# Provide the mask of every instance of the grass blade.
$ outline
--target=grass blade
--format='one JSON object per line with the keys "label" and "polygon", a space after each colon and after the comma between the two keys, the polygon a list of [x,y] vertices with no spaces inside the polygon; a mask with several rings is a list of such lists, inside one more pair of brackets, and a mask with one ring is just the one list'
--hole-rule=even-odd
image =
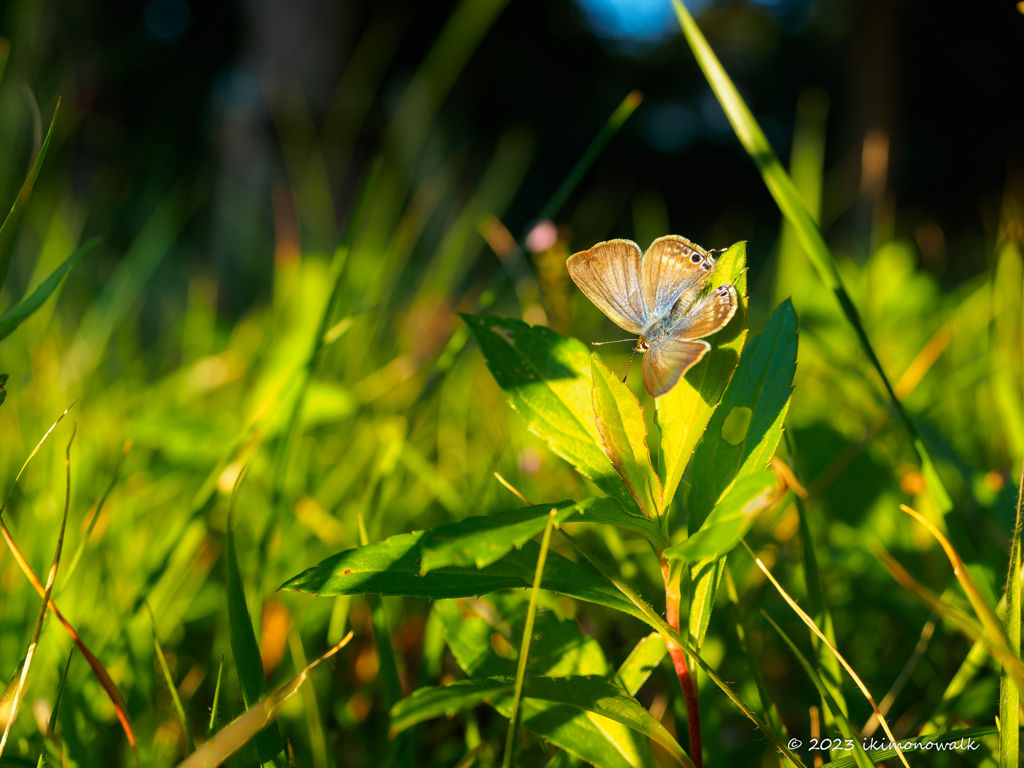
{"label": "grass blade", "polygon": [[744,623],[737,590],[730,570],[726,564],[724,571],[727,596],[729,600],[733,622],[735,626],[737,636],[746,656],[752,677],[757,688],[762,708],[773,728],[782,736],[786,736],[787,732],[778,710],[769,693],[747,629]]}
{"label": "grass blade", "polygon": [[[247,468],[240,472],[235,484],[229,509],[226,533],[227,592],[230,636],[230,642],[244,702],[247,710],[254,710],[267,696],[267,685],[260,654],[246,600],[234,542],[232,527],[232,515],[240,486],[247,473]],[[266,727],[255,734],[254,742],[262,765],[278,765],[277,757],[284,749],[279,729],[273,719],[268,717]]]}
{"label": "grass blade", "polygon": [[38,309],[55,291],[65,276],[78,261],[99,244],[99,238],[93,238],[73,253],[38,286],[32,293],[0,315],[0,341],[10,335],[15,329]]}
{"label": "grass blade", "polygon": [[181,722],[187,745],[187,755],[195,751],[195,744],[191,732],[186,714],[160,643],[156,633],[156,620],[147,601],[146,607],[150,617],[156,654],[175,708]]}
{"label": "grass blade", "polygon": [[837,265],[814,219],[808,210],[796,187],[775,154],[763,132],[691,15],[680,0],[672,0],[683,32],[698,63],[727,116],[739,140],[752,159],[780,210],[795,230],[796,235],[827,289],[834,294],[844,316],[855,332],[865,354],[881,378],[888,397],[921,462],[922,472],[937,505],[944,514],[952,511],[952,501],[931,460],[929,453],[897,396],[868,338],[857,311],[846,289]]}
{"label": "grass blade", "polygon": [[[58,715],[61,701],[65,687],[72,659],[74,655],[75,646],[72,645],[56,691],[53,704],[44,737],[57,742],[55,735]],[[43,768],[46,762],[46,745],[44,742],[44,748],[40,753],[37,763],[37,768]]]}
{"label": "grass blade", "polygon": [[519,656],[517,674],[515,679],[512,708],[503,760],[503,768],[508,768],[519,763],[520,730],[522,693],[537,607],[538,594],[541,586],[544,567],[557,511],[557,507],[550,510],[543,535],[537,561],[536,569]]}
{"label": "grass blade", "polygon": [[[639,91],[632,91],[620,103],[562,182],[537,215],[537,221],[553,218],[559,211],[611,139],[641,103],[643,96]],[[479,308],[483,310],[491,306],[497,298],[498,291],[507,280],[511,278],[525,252],[525,234],[507,260],[503,260],[503,268],[497,272],[486,290],[480,297]]]}
{"label": "grass blade", "polygon": [[998,618],[990,606],[985,600],[955,549],[944,535],[927,519],[911,507],[901,504],[900,508],[924,525],[941,545],[953,567],[954,573],[983,628],[983,635],[992,648],[994,657],[999,660],[1007,674],[1013,676],[1018,686],[1024,687],[1024,664],[1019,657],[1019,650],[1014,652]]}
{"label": "grass blade", "polygon": [[[303,690],[304,703],[310,735],[310,744],[313,755],[313,764],[315,768],[328,768],[329,764],[326,740],[317,702],[316,693],[312,686],[305,686]],[[289,645],[296,669],[303,669],[308,666],[301,638],[297,631],[293,630],[289,634]]]}
{"label": "grass blade", "polygon": [[[1021,508],[1024,497],[1024,468],[1022,468],[1021,484],[1018,496],[1017,512],[1006,584],[1007,606],[1003,626],[1012,653],[1019,659],[1021,648],[1021,592],[1020,587],[1021,561],[1021,537],[1022,529]],[[1016,768],[1019,763],[1019,740],[1020,706],[1019,689],[1013,676],[1004,670],[1000,683],[1000,717],[999,768]]]}
{"label": "grass blade", "polygon": [[128,453],[133,445],[130,440],[124,443],[121,456],[111,478],[110,482],[96,506],[96,510],[77,548],[70,564],[62,581],[58,594],[70,583],[72,577],[76,571],[92,533],[109,496],[118,480]]}
{"label": "grass blade", "polygon": [[207,733],[207,740],[211,739],[215,733],[216,716],[218,710],[224,664],[224,658],[222,654],[219,666],[213,701]]}
{"label": "grass blade", "polygon": [[[815,622],[822,630],[830,643],[836,644],[832,615],[824,595],[823,577],[816,553],[805,500],[807,494],[796,493],[794,499],[797,512],[802,549],[804,572],[809,611]],[[824,683],[844,716],[848,712],[843,691],[841,670],[837,659],[820,644],[816,635],[812,631],[810,635]],[[796,449],[790,433],[787,433],[787,445],[791,457],[795,458]]]}
{"label": "grass blade", "polygon": [[873,763],[867,755],[856,733],[844,714],[839,707],[821,678],[795,644],[782,629],[764,610],[760,612],[787,644],[831,711],[844,738],[853,742],[854,746],[854,757],[859,768],[872,768]]}
{"label": "grass blade", "polygon": [[208,741],[188,758],[179,764],[178,768],[213,768],[219,765],[249,741],[272,725],[283,703],[298,690],[307,679],[311,671],[321,662],[329,658],[346,646],[353,636],[351,630],[342,641],[304,669],[293,679],[250,707],[247,712],[237,718]]}
{"label": "grass blade", "polygon": [[[633,91],[627,95],[602,127],[573,168],[540,211],[537,220],[550,219],[556,215],[608,143],[643,100],[640,91]],[[526,249],[526,235],[524,234],[509,257],[502,261],[502,265],[478,300],[477,310],[485,310],[494,304],[501,288],[512,276]],[[451,337],[437,362],[434,370],[421,392],[420,399],[429,394],[441,375],[452,366],[471,336],[466,328],[459,328]]]}
{"label": "grass blade", "polygon": [[[51,598],[45,602],[83,654],[109,697],[132,749],[136,751],[136,762],[138,762],[136,742],[127,713],[127,708],[118,688],[101,662],[89,649],[73,627],[62,615]],[[71,404],[55,421],[30,453],[16,476],[11,488],[0,507],[0,531],[20,568],[41,597],[47,592],[12,537],[2,516],[3,511],[14,487],[30,461],[38,452],[45,441],[75,403]]]}
{"label": "grass blade", "polygon": [[66,472],[66,488],[64,508],[54,555],[31,640],[25,658],[17,688],[14,693],[8,717],[3,734],[0,738],[0,757],[2,755],[10,734],[11,729],[17,716],[18,709],[25,686],[33,657],[38,644],[39,637],[46,614],[47,608],[59,565],[63,544],[71,492],[70,463],[70,452],[77,429],[77,423],[67,444],[65,464]]}
{"label": "grass blade", "polygon": [[[50,125],[45,138],[34,160],[16,199],[3,224],[0,228],[0,288],[4,286],[13,255],[20,227],[23,212],[27,204],[47,153],[60,107],[59,98]],[[8,52],[0,52],[5,66]],[[9,42],[6,49],[9,53]]]}
{"label": "grass blade", "polygon": [[[888,724],[870,692],[850,665],[804,611],[795,602],[748,545],[744,542],[745,547],[759,568],[772,583],[783,598],[804,622],[832,652],[846,670],[870,704],[890,741],[896,742]],[[897,743],[896,752],[905,768],[910,768]]]}

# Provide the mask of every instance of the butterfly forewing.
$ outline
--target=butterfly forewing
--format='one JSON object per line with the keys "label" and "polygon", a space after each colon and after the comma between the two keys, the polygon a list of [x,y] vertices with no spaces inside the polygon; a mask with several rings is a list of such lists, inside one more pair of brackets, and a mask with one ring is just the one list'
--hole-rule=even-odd
{"label": "butterfly forewing", "polygon": [[567,268],[572,279],[594,304],[615,323],[630,333],[640,334],[647,323],[648,314],[644,304],[641,282],[641,252],[636,243],[628,240],[613,240],[597,244],[587,251],[575,254],[568,259]]}
{"label": "butterfly forewing", "polygon": [[665,316],[677,303],[684,309],[694,301],[714,270],[715,261],[703,248],[680,236],[670,235],[659,238],[653,242],[644,255],[641,269],[644,298],[650,318]]}
{"label": "butterfly forewing", "polygon": [[642,371],[645,388],[651,397],[657,398],[671,390],[686,371],[698,362],[711,347],[707,341],[685,339],[678,336],[667,336],[651,345],[644,355],[642,362]]}

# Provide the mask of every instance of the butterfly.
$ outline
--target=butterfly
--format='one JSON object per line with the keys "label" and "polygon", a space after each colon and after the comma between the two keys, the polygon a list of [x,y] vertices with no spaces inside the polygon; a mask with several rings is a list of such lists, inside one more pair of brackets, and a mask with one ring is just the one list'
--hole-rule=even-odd
{"label": "butterfly", "polygon": [[680,236],[669,235],[656,239],[643,255],[637,244],[629,240],[619,239],[598,243],[588,250],[574,254],[566,261],[570,276],[587,297],[618,326],[641,337],[635,350],[643,353],[642,370],[645,389],[653,399],[664,395],[674,387],[682,375],[700,360],[711,347],[704,338],[724,328],[736,313],[738,302],[735,287],[729,283],[709,291],[705,290],[718,262],[708,251]]}

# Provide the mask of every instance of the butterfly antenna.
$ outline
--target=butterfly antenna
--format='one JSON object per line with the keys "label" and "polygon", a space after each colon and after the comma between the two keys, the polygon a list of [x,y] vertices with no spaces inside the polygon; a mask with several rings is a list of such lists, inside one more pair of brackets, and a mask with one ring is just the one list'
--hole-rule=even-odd
{"label": "butterfly antenna", "polygon": [[627,339],[610,341],[592,342],[592,345],[597,346],[618,343],[635,341],[636,340],[631,338]]}
{"label": "butterfly antenna", "polygon": [[637,347],[634,347],[623,379],[623,383],[626,383],[633,359],[638,349]]}

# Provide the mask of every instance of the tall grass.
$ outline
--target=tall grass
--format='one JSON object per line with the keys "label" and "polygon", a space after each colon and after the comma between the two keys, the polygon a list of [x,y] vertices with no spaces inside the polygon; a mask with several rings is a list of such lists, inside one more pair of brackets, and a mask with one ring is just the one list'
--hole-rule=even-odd
{"label": "tall grass", "polygon": [[[628,353],[612,348],[592,367],[586,348],[541,329],[545,322],[589,342],[612,331],[558,271],[570,251],[590,247],[562,232],[536,252],[510,235],[535,221],[502,222],[533,165],[532,139],[515,129],[494,139],[490,161],[467,189],[448,162],[460,150],[435,119],[505,4],[493,0],[463,0],[400,95],[374,161],[353,155],[359,120],[375,97],[392,33],[382,20],[370,25],[342,79],[333,113],[313,133],[287,136],[289,207],[264,245],[275,250],[272,296],[236,321],[218,320],[215,288],[204,275],[190,275],[185,305],[155,343],[138,329],[143,297],[202,200],[185,184],[169,189],[119,255],[87,241],[55,139],[25,137],[0,120],[0,144],[19,147],[23,161],[0,169],[11,229],[0,232],[0,265],[19,268],[0,296],[0,475],[5,533],[18,549],[0,557],[0,670],[20,693],[3,760],[91,765],[171,765],[215,755],[242,764],[492,766],[520,752],[520,764],[660,765],[863,764],[884,759],[878,750],[807,752],[812,705],[824,712],[824,736],[859,734],[933,622],[933,637],[883,717],[897,739],[925,733],[974,737],[985,760],[1014,764],[1020,604],[1018,483],[1024,443],[1021,231],[1011,188],[986,275],[950,291],[918,267],[914,243],[882,238],[862,264],[832,246],[817,211],[823,188],[824,98],[810,93],[800,104],[789,174],[783,169],[694,23],[681,9],[686,35],[780,207],[779,271],[771,300],[751,289],[749,328],[715,345],[725,378],[687,384],[676,403],[651,404],[635,375],[618,387]],[[604,415],[619,414],[626,439],[615,446],[594,437],[590,457],[628,449],[642,479],[668,496],[633,496],[615,472],[576,472],[588,457],[553,452],[516,395],[517,414],[458,312],[484,312],[481,323],[584,359],[582,378],[542,371],[560,403],[594,408],[591,388],[570,389],[604,375]],[[746,482],[781,492],[751,516],[696,446],[718,440],[743,391],[722,392],[740,356],[775,326],[759,327],[773,300],[800,343],[792,392],[776,392],[778,465],[753,467]],[[519,515],[500,531],[452,529],[382,576],[410,581],[333,598],[277,588],[298,574],[357,546],[353,559],[409,544],[411,534],[499,513]],[[532,217],[569,221],[607,144],[639,105],[638,94],[624,94],[607,123],[585,126],[592,136]],[[479,591],[432,601],[409,595],[408,583],[434,584],[454,560]],[[67,575],[46,587],[24,575],[50,561],[67,486]],[[919,511],[969,566],[974,591],[963,592],[938,541],[898,510],[902,502]],[[70,471],[60,450],[71,425],[61,422],[19,478],[19,470],[66,403],[78,398],[78,429]],[[118,264],[93,295],[69,284],[103,252]],[[341,206],[323,182],[343,168],[362,193]],[[311,222],[333,238],[326,252],[287,237]],[[651,197],[636,197],[637,229],[661,220]],[[673,662],[681,659],[694,680],[689,713]],[[525,509],[494,478],[495,471],[539,507]],[[60,609],[58,622],[41,619],[42,596]],[[485,578],[533,591],[489,591]],[[437,692],[449,684],[464,700],[457,706]],[[870,694],[854,688],[832,647]],[[335,660],[315,669],[305,661],[330,653]],[[67,662],[76,643],[90,663]],[[942,758],[921,754],[911,763],[942,765]],[[527,318],[538,328],[509,324],[498,317]],[[663,575],[673,549],[684,564]],[[581,443],[600,427],[579,422]],[[839,304],[822,301],[821,276]],[[699,710],[701,740],[687,739]],[[55,102],[40,107],[61,126]]]}

